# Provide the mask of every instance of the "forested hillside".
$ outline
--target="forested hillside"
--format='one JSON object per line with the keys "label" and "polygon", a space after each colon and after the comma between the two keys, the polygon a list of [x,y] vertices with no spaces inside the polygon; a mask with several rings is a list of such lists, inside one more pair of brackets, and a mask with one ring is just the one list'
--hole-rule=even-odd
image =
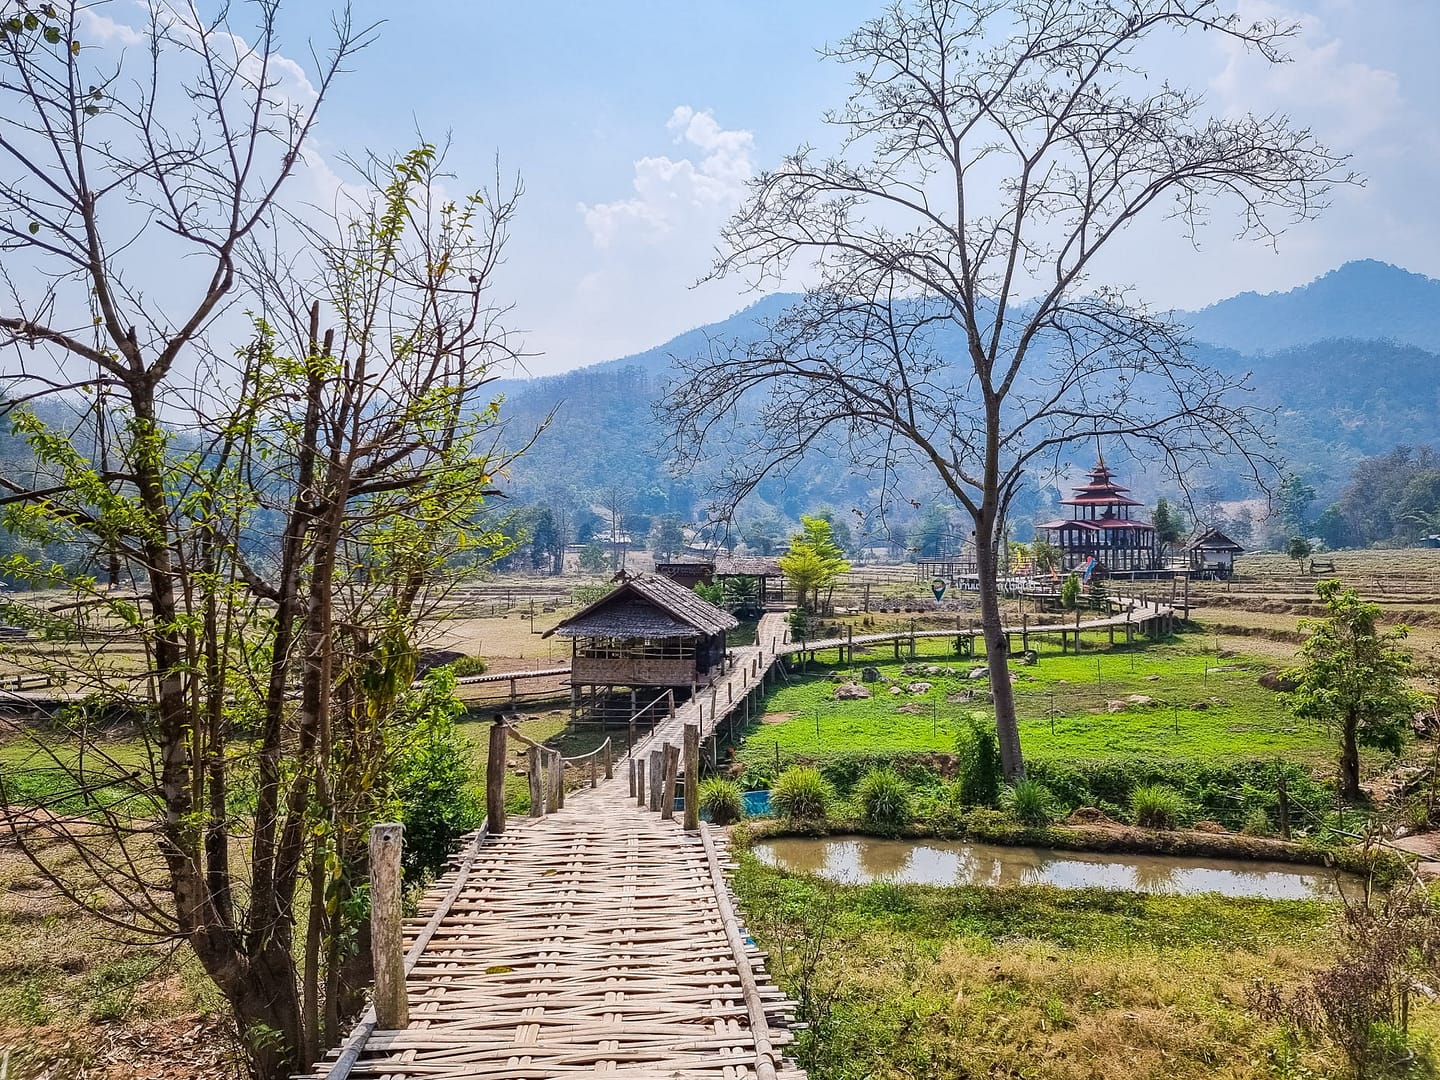
{"label": "forested hillside", "polygon": [[[1244,294],[1181,318],[1193,326],[1200,358],[1226,372],[1251,372],[1257,403],[1274,409],[1277,446],[1295,480],[1289,505],[1265,528],[1246,510],[1241,521],[1217,509],[1259,495],[1223,464],[1187,478],[1200,503],[1191,510],[1243,533],[1242,542],[1263,544],[1288,531],[1307,530],[1333,544],[1412,542],[1440,526],[1440,490],[1432,480],[1433,458],[1425,448],[1440,442],[1440,282],[1368,260],[1346,265],[1299,289],[1265,296]],[[529,538],[514,559],[520,565],[553,569],[563,546],[622,534],[639,545],[656,530],[701,520],[719,464],[708,461],[687,472],[670,452],[652,407],[665,391],[677,358],[753,342],[761,324],[796,298],[776,293],[719,323],[695,329],[651,350],[551,377],[499,383],[508,430],[516,440],[550,416],[550,424],[504,483],[514,530]],[[802,514],[828,510],[850,530],[852,551],[892,543],[895,553],[933,552],[946,544],[953,514],[924,469],[902,470],[899,487],[881,515],[881,479],[851,467],[839,445],[821,445],[791,470],[764,481],[729,527],[729,541],[764,551],[785,536]],[[1012,514],[1013,534],[1024,540],[1034,519],[1052,513],[1064,482],[1038,478]],[[1154,470],[1117,452],[1113,464],[1142,500],[1179,492]],[[18,473],[30,466],[24,444],[0,429],[0,470]],[[931,342],[938,351],[964,347],[942,328]],[[1368,497],[1382,475],[1389,483],[1387,501]],[[1088,466],[1088,446],[1072,451],[1073,465]],[[23,540],[0,536],[11,547]]]}

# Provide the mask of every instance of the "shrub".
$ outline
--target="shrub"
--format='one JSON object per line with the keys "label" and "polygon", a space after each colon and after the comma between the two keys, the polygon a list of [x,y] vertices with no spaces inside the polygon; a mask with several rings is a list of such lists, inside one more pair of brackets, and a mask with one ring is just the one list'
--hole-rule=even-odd
{"label": "shrub", "polygon": [[1269,816],[1263,808],[1255,806],[1245,817],[1242,822],[1240,831],[1246,835],[1260,837],[1269,836],[1272,830]]}
{"label": "shrub", "polygon": [[447,665],[457,678],[461,677],[476,676],[486,674],[487,664],[484,658],[472,656],[463,656],[453,661]]}
{"label": "shrub", "polygon": [[899,776],[887,769],[875,769],[865,774],[856,786],[854,796],[859,807],[862,819],[868,824],[883,828],[896,828],[909,824],[913,818],[913,809],[909,788]]}
{"label": "shrub", "polygon": [[427,674],[420,689],[404,699],[399,710],[399,727],[394,737],[397,749],[391,772],[392,792],[400,807],[400,819],[404,826],[403,868],[410,881],[441,871],[458,837],[479,827],[484,817],[483,779],[472,763],[471,746],[454,722],[464,706],[454,696],[454,675],[444,667]]}
{"label": "shrub", "polygon": [[1050,792],[1039,782],[1028,779],[1022,779],[1013,786],[1006,789],[1002,797],[1004,807],[1022,824],[1033,826],[1042,826],[1048,824],[1053,818],[1053,802]]}
{"label": "shrub", "polygon": [[698,798],[700,811],[707,814],[712,822],[718,825],[727,825],[739,820],[744,816],[744,800],[742,790],[737,782],[718,778],[712,778],[705,781],[700,785]]}
{"label": "shrub", "polygon": [[777,779],[771,793],[771,807],[782,817],[793,819],[825,820],[835,792],[816,768],[794,766],[785,770]]}
{"label": "shrub", "polygon": [[966,801],[973,805],[995,806],[998,801],[1003,773],[994,724],[982,715],[972,715],[967,727],[962,730],[957,740],[958,775]]}
{"label": "shrub", "polygon": [[1064,580],[1061,585],[1060,596],[1062,607],[1068,610],[1073,610],[1077,607],[1081,593],[1082,585],[1079,575],[1072,572]]}
{"label": "shrub", "polygon": [[1185,809],[1185,801],[1180,792],[1163,785],[1148,785],[1134,789],[1131,796],[1131,803],[1138,825],[1155,828],[1173,828],[1182,817]]}

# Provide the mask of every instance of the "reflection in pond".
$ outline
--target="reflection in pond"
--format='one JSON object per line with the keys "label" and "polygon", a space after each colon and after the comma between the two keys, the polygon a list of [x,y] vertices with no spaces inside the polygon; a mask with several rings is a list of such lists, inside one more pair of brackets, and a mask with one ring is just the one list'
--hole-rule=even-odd
{"label": "reflection in pond", "polygon": [[1154,893],[1198,894],[1207,893],[1270,899],[1335,899],[1361,890],[1358,878],[1318,867],[1274,862],[1140,854],[1095,853],[934,840],[911,841],[848,837],[823,839],[780,838],[758,842],[753,850],[762,861],[789,871],[817,875],[852,885],[880,880],[902,884],[971,885],[1049,884],[1063,888],[1093,887]]}

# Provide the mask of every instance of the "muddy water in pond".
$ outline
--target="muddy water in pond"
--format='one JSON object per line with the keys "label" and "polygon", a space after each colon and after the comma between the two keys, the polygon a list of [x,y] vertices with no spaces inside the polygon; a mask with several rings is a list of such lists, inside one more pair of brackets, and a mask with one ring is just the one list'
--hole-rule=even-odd
{"label": "muddy water in pond", "polygon": [[902,884],[967,885],[1049,884],[1063,888],[1101,888],[1158,893],[1191,894],[1208,893],[1279,900],[1333,900],[1362,891],[1358,878],[1319,867],[1275,862],[1154,855],[1079,852],[934,840],[921,842],[855,837],[827,839],[781,838],[756,843],[754,853],[764,862],[792,872],[814,874],[845,883],[884,881]]}

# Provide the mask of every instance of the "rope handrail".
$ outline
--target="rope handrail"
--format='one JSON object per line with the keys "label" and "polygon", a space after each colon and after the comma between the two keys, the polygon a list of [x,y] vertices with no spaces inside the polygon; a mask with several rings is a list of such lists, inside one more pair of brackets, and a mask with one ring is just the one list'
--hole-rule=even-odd
{"label": "rope handrail", "polygon": [[612,742],[611,737],[607,737],[603,743],[590,752],[572,757],[561,757],[566,766],[578,766],[598,758],[607,750],[611,748]]}

